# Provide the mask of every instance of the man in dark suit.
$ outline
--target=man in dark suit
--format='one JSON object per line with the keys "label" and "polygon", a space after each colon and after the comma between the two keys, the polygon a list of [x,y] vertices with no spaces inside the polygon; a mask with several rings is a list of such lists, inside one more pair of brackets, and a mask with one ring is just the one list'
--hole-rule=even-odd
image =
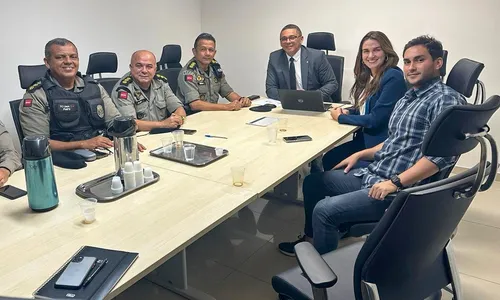
{"label": "man in dark suit", "polygon": [[280,35],[280,41],[282,49],[274,51],[270,55],[267,72],[266,85],[266,93],[269,98],[274,99],[278,99],[278,89],[315,90],[320,90],[323,96],[323,100],[330,102],[330,96],[338,89],[338,84],[331,66],[327,60],[325,55],[321,50],[312,49],[302,46],[303,38],[301,30],[297,25],[289,24],[282,29]]}

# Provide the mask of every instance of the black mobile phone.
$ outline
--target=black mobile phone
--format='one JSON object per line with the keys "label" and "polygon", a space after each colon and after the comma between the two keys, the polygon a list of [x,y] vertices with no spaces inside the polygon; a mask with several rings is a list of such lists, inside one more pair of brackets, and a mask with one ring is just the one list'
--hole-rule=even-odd
{"label": "black mobile phone", "polygon": [[55,288],[74,289],[78,289],[82,286],[83,282],[93,267],[97,259],[94,257],[79,256],[72,259],[71,261],[66,267],[57,280],[54,284]]}
{"label": "black mobile phone", "polygon": [[300,136],[293,136],[283,137],[283,138],[286,143],[303,142],[308,141],[312,141],[312,139],[310,136],[306,135],[302,135]]}
{"label": "black mobile phone", "polygon": [[0,196],[6,197],[7,198],[11,200],[13,200],[23,196],[27,194],[27,192],[23,190],[10,185],[7,185],[0,188]]}
{"label": "black mobile phone", "polygon": [[184,131],[184,134],[188,135],[192,135],[197,132],[197,130],[189,129],[180,129]]}
{"label": "black mobile phone", "polygon": [[253,100],[258,99],[261,97],[258,95],[250,95],[252,96],[248,96],[248,99]]}

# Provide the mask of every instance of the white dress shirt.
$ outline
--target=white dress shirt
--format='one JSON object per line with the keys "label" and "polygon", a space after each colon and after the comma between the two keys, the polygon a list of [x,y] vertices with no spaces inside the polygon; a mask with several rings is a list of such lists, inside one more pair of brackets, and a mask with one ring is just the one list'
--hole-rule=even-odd
{"label": "white dress shirt", "polygon": [[[301,48],[299,48],[299,49],[295,55],[293,56],[295,69],[296,80],[296,84],[297,90],[304,90],[302,83],[301,74]],[[290,58],[292,57],[287,54],[286,57],[287,55],[288,64],[290,64]]]}

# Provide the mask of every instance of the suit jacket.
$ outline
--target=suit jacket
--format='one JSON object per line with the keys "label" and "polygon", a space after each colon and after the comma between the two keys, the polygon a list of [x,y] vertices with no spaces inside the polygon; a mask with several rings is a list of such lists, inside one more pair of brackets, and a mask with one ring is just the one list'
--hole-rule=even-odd
{"label": "suit jacket", "polygon": [[[338,89],[338,84],[331,66],[322,51],[301,46],[301,67],[302,85],[305,90],[320,90],[323,96],[323,100],[331,102],[330,97]],[[269,98],[274,99],[278,99],[278,89],[290,89],[289,62],[284,50],[280,49],[271,53],[269,59],[267,71],[266,86],[266,93]]]}
{"label": "suit jacket", "polygon": [[365,115],[359,115],[359,109],[349,109],[349,115],[340,115],[337,121],[341,124],[346,124],[359,126],[363,127],[359,133],[363,136],[366,148],[370,148],[384,141],[388,136],[388,123],[396,102],[403,97],[407,90],[406,83],[404,79],[403,72],[397,67],[386,70],[382,76],[378,91],[367,98],[366,105]]}

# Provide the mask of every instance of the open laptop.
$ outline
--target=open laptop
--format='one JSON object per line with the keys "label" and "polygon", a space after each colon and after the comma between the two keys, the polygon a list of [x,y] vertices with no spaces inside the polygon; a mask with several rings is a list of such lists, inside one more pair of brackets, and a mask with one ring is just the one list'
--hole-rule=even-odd
{"label": "open laptop", "polygon": [[319,90],[311,91],[296,90],[282,89],[278,89],[279,101],[280,101],[283,109],[308,111],[323,112],[327,111],[331,107],[331,103],[324,103],[321,92]]}

